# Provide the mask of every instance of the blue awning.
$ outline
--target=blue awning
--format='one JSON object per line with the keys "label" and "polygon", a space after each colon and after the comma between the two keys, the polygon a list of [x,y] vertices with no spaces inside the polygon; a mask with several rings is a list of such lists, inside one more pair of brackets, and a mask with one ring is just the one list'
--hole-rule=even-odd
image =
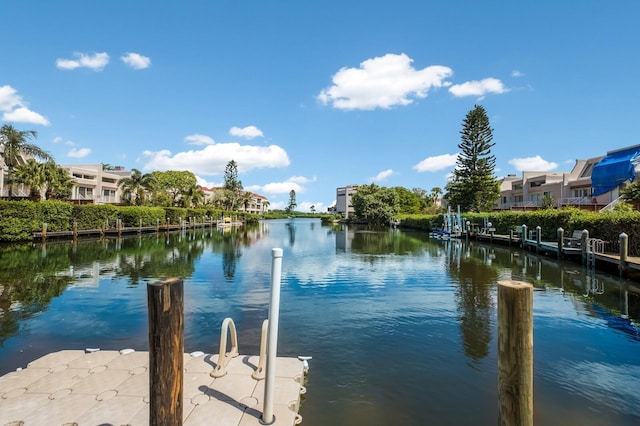
{"label": "blue awning", "polygon": [[640,146],[636,146],[631,148],[609,153],[599,162],[594,166],[591,177],[594,197],[608,192],[627,181],[634,181],[636,174],[635,167],[639,164],[640,158]]}

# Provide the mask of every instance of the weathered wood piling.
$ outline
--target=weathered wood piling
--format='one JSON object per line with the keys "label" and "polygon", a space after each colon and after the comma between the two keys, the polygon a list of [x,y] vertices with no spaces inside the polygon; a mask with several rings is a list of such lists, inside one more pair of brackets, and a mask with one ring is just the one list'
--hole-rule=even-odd
{"label": "weathered wood piling", "polygon": [[528,426],[533,426],[533,322],[532,318],[533,286],[528,283],[508,280],[498,282],[498,387],[499,425]]}
{"label": "weathered wood piling", "polygon": [[166,426],[181,425],[183,417],[183,377],[184,373],[183,364],[184,342],[184,297],[183,280],[176,278],[170,278],[159,282],[149,283],[147,287],[149,323],[149,390],[150,426]]}

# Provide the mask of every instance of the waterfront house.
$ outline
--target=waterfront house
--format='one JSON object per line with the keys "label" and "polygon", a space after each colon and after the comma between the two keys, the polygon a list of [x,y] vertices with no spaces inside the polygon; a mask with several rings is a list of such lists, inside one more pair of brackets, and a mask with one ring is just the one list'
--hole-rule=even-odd
{"label": "waterfront house", "polygon": [[[250,198],[245,204],[244,199],[245,191],[238,191],[237,193],[240,198],[240,202],[236,209],[239,211],[243,211],[254,214],[263,214],[268,212],[269,201],[266,197],[252,192]],[[224,187],[213,187],[209,188],[205,187],[199,187],[205,195],[205,201],[219,207],[223,207],[224,193]]]}
{"label": "waterfront house", "polygon": [[102,164],[91,164],[87,165],[61,165],[61,167],[68,172],[76,183],[72,189],[71,201],[80,204],[111,204],[120,203],[122,192],[119,183],[120,179],[131,176],[131,172],[126,170],[121,166],[117,166],[112,169],[104,170]]}
{"label": "waterfront house", "polygon": [[594,157],[586,160],[576,160],[574,167],[570,172],[547,172],[523,171],[521,177],[514,175],[509,175],[499,180],[501,187],[500,197],[496,204],[496,210],[516,210],[520,211],[533,210],[542,207],[544,202],[551,202],[552,207],[564,207],[571,206],[596,211],[611,207],[620,200],[620,193],[622,189],[637,177],[640,163],[640,145],[633,146],[607,152],[605,156]]}

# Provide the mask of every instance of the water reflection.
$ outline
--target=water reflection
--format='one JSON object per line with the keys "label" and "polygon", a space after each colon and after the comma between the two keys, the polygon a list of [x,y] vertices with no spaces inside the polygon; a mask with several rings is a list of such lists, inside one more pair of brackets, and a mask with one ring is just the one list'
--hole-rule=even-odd
{"label": "water reflection", "polygon": [[448,270],[458,287],[455,292],[456,305],[459,313],[459,322],[465,354],[474,361],[478,361],[487,356],[489,352],[489,345],[491,341],[492,315],[495,307],[493,296],[494,285],[498,281],[499,273],[495,267],[491,267],[491,260],[494,256],[487,256],[487,247],[480,247],[481,256],[471,256],[468,252],[462,255],[464,249],[468,250],[469,246],[464,247],[461,241],[450,241],[447,246],[451,249],[448,264]]}
{"label": "water reflection", "polygon": [[315,220],[262,221],[256,228],[214,230],[95,241],[0,248],[0,368],[5,372],[48,352],[61,349],[92,347],[147,349],[145,282],[170,275],[185,278],[185,349],[217,352],[221,320],[230,315],[235,320],[243,353],[258,354],[261,324],[268,311],[271,248],[282,247],[284,251],[279,349],[284,356],[313,355],[308,397],[301,410],[305,424],[496,424],[496,282],[506,278],[534,283],[536,417],[541,425],[637,424],[639,397],[620,389],[640,380],[637,356],[640,312],[639,284],[589,270],[576,263],[559,261],[520,250],[469,241],[431,241],[425,233],[338,225],[324,228]]}
{"label": "water reflection", "polygon": [[101,277],[125,278],[130,286],[136,287],[142,282],[173,276],[189,279],[195,272],[195,262],[208,250],[222,253],[222,267],[224,276],[230,279],[234,276],[236,265],[242,253],[242,247],[250,245],[263,236],[264,227],[231,228],[219,231],[210,230],[120,238],[109,238],[92,241],[47,243],[33,247],[30,243],[0,247],[0,345],[8,338],[19,333],[20,323],[46,310],[54,297],[60,296],[69,286],[98,287]]}
{"label": "water reflection", "polygon": [[[625,333],[633,339],[638,339],[640,328],[638,324],[640,317],[640,288],[637,283],[611,275],[603,274],[574,262],[564,261],[557,261],[548,257],[521,250],[516,250],[500,246],[491,246],[470,242],[463,245],[466,252],[470,254],[461,258],[467,258],[476,265],[473,273],[469,272],[475,282],[494,283],[502,279],[510,279],[532,283],[537,291],[561,292],[566,298],[570,298],[590,315],[605,320],[608,325]],[[446,244],[462,244],[454,241]]]}

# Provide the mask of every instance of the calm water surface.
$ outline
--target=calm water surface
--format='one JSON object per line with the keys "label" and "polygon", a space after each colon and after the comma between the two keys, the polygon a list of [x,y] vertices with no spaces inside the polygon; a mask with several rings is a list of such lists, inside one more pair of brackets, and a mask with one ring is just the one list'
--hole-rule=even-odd
{"label": "calm water surface", "polygon": [[561,263],[516,249],[462,241],[430,241],[425,233],[322,226],[316,219],[266,221],[253,229],[197,232],[100,241],[0,248],[0,375],[9,372],[46,353],[63,349],[148,349],[146,284],[171,275],[185,279],[185,350],[217,353],[222,319],[232,317],[237,326],[241,354],[258,354],[260,327],[268,312],[271,248],[283,248],[282,284],[279,351],[280,356],[313,355],[305,398],[300,411],[304,425],[497,425],[497,363],[496,282],[506,278],[534,283],[534,387],[535,424],[544,425],[640,425],[640,290],[638,284],[594,273],[575,263]]}

